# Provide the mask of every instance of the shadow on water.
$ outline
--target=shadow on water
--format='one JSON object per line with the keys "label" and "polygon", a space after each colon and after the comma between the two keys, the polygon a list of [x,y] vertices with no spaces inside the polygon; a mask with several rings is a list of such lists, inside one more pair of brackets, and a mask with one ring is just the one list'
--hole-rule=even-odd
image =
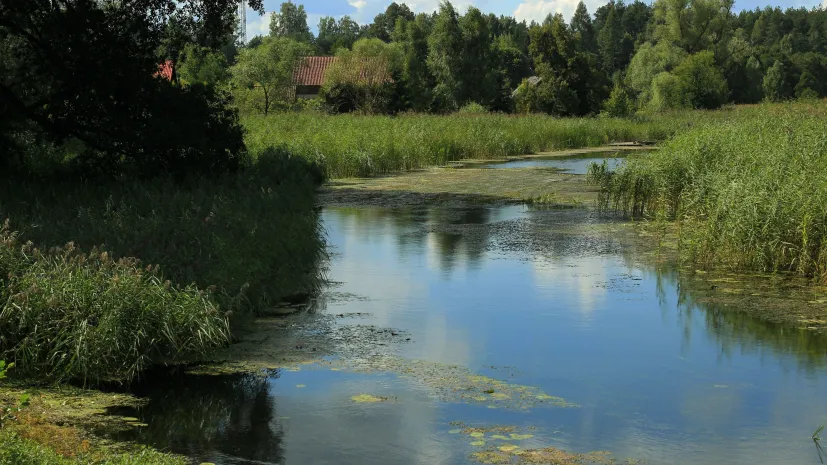
{"label": "shadow on water", "polygon": [[255,462],[282,463],[284,452],[282,444],[284,433],[278,421],[275,401],[268,391],[270,379],[280,377],[276,369],[265,374],[223,375],[219,376],[184,374],[184,367],[156,368],[146,373],[141,380],[130,388],[130,393],[152,400],[142,408],[122,407],[110,409],[109,414],[136,418],[140,426],[119,434],[119,439],[135,441],[191,457],[203,462],[218,462],[226,464]]}

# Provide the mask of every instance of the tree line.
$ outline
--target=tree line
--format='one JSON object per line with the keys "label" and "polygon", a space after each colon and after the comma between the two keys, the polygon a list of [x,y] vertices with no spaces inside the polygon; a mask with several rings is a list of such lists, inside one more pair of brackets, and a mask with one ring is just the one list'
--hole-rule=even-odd
{"label": "tree line", "polygon": [[[321,17],[316,36],[310,31],[304,7],[287,1],[272,15],[269,37],[256,37],[243,48],[251,50],[278,42],[288,57],[305,54],[342,56],[351,66],[382,65],[390,80],[367,82],[345,78],[355,73],[335,72],[328,77],[323,95],[330,108],[346,111],[393,112],[398,111],[449,112],[474,102],[492,111],[541,112],[563,116],[597,114],[625,115],[640,110],[660,110],[680,108],[716,108],[726,103],[753,103],[763,100],[824,97],[827,93],[827,13],[823,8],[768,8],[734,12],[733,0],[657,0],[652,4],[614,0],[590,13],[582,1],[570,19],[550,14],[542,23],[518,21],[512,17],[485,14],[473,6],[461,13],[447,0],[433,13],[414,14],[406,4],[393,3],[370,24],[359,24],[349,17]],[[243,49],[238,61],[247,60]]]}

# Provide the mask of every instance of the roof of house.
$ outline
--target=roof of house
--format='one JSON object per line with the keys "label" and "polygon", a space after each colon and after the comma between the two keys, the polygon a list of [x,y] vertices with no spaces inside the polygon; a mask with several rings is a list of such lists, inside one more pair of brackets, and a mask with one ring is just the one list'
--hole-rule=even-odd
{"label": "roof of house", "polygon": [[155,76],[161,77],[170,81],[172,81],[174,72],[174,62],[171,60],[167,60],[163,63],[159,64],[159,68]]}
{"label": "roof of house", "polygon": [[293,84],[299,86],[320,86],[324,85],[325,72],[336,59],[336,57],[322,56],[310,56],[304,57],[294,71],[293,76]]}

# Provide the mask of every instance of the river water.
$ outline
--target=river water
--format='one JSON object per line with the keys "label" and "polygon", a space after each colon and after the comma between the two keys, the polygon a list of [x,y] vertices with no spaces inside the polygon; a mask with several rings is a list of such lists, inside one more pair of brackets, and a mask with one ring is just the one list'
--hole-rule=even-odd
{"label": "river water", "polygon": [[[250,375],[198,376],[168,371],[135,387],[135,393],[152,399],[147,407],[117,413],[134,416],[147,426],[136,429],[132,438],[191,457],[195,463],[236,464],[476,464],[472,454],[481,450],[557,448],[573,452],[608,451],[620,460],[629,458],[655,464],[819,464],[811,433],[827,419],[827,374],[824,339],[801,331],[771,326],[730,310],[698,305],[683,291],[675,270],[638,260],[639,248],[597,215],[582,211],[550,211],[523,206],[463,208],[325,208],[321,215],[331,242],[330,289],[310,319],[341,315],[336,324],[392,329],[392,335],[359,356],[362,368],[334,353],[323,363]],[[363,393],[385,401],[361,404],[352,398]],[[371,356],[386,360],[365,370]],[[487,429],[501,425],[502,435]],[[504,463],[519,463],[515,454]]]}
{"label": "river water", "polygon": [[601,164],[605,162],[609,170],[614,171],[622,164],[626,154],[622,152],[604,152],[599,153],[589,153],[580,155],[562,156],[538,157],[481,165],[482,168],[500,169],[517,168],[553,168],[561,170],[568,174],[572,174],[583,175],[587,174],[589,166],[593,163]]}

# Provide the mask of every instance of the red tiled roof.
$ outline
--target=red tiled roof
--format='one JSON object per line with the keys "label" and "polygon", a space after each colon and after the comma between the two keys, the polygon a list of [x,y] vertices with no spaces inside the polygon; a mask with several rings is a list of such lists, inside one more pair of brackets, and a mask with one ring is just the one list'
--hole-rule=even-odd
{"label": "red tiled roof", "polygon": [[336,57],[318,56],[311,56],[303,58],[295,70],[293,76],[293,81],[294,85],[303,86],[320,86],[324,85],[325,72],[336,59]]}
{"label": "red tiled roof", "polygon": [[167,60],[163,63],[159,64],[159,69],[155,76],[157,77],[161,77],[170,81],[172,81],[173,77],[174,69],[174,62],[171,60]]}

